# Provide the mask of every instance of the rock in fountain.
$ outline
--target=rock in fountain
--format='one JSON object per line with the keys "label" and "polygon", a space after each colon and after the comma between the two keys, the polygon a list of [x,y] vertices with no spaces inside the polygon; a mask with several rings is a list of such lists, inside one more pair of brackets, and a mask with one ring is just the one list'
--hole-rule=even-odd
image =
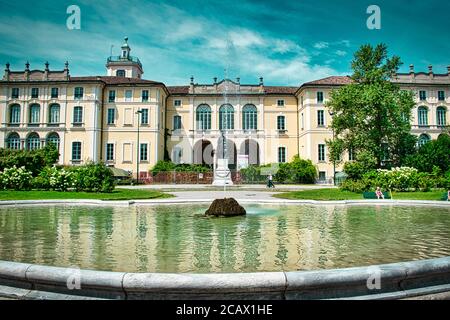
{"label": "rock in fountain", "polygon": [[205,213],[208,216],[214,216],[219,217],[217,216],[228,217],[235,216],[246,215],[246,210],[233,198],[226,198],[224,199],[215,199],[209,208]]}

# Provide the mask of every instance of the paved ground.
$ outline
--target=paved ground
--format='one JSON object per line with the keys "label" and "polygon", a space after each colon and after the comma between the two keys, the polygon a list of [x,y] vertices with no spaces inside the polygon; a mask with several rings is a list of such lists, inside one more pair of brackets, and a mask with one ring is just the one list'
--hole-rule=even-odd
{"label": "paved ground", "polygon": [[228,197],[226,198],[232,197],[239,201],[240,200],[253,200],[251,199],[264,200],[273,199],[272,196],[275,192],[253,191],[247,190],[235,191],[229,191],[227,190],[225,194],[223,191],[205,191],[201,192],[197,191],[191,191],[171,192],[169,193],[177,197],[177,199],[184,200],[200,200],[198,199],[207,200],[215,200],[213,199]]}
{"label": "paved ground", "polygon": [[[216,187],[211,185],[191,184],[153,184],[149,185],[129,186],[118,186],[118,188],[135,189],[152,189],[164,191],[170,191],[174,190],[183,191],[219,191],[223,190],[223,187]],[[292,191],[301,190],[319,189],[328,188],[336,188],[332,185],[279,185],[274,189],[269,189],[264,185],[260,184],[258,185],[236,185],[227,187],[227,190],[232,191],[245,191],[252,190],[250,191],[273,192]]]}

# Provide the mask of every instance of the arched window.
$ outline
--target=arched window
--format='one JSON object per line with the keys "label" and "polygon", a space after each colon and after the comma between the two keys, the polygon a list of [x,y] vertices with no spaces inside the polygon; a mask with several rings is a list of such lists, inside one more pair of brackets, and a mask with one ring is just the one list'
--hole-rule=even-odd
{"label": "arched window", "polygon": [[10,107],[10,124],[20,124],[20,106],[16,104]]}
{"label": "arched window", "polygon": [[47,144],[51,143],[56,146],[57,150],[59,150],[60,143],[60,139],[59,135],[55,132],[53,132],[48,135],[46,140]]}
{"label": "arched window", "polygon": [[49,124],[59,124],[60,120],[60,108],[59,104],[51,104],[49,108]]}
{"label": "arched window", "polygon": [[423,146],[424,145],[430,141],[432,139],[426,134],[421,134],[419,138],[418,143],[419,147]]}
{"label": "arched window", "polygon": [[418,125],[421,126],[428,126],[428,108],[423,106],[418,108]]}
{"label": "arched window", "polygon": [[222,105],[219,110],[219,129],[222,130],[233,130],[234,128],[234,109],[232,105],[228,104],[224,105]]}
{"label": "arched window", "polygon": [[256,106],[248,104],[244,106],[242,110],[243,118],[243,129],[246,130],[257,130],[257,110]]}
{"label": "arched window", "polygon": [[211,110],[210,106],[205,104],[202,104],[197,107],[196,114],[197,131],[198,130],[211,130]]}
{"label": "arched window", "polygon": [[437,125],[440,126],[445,126],[446,124],[446,108],[444,107],[438,107],[437,110]]}
{"label": "arched window", "polygon": [[36,133],[31,133],[28,137],[26,143],[27,141],[27,150],[32,150],[39,149],[40,147],[40,139],[38,134]]}
{"label": "arched window", "polygon": [[20,148],[20,138],[18,134],[16,133],[11,133],[8,137],[6,141],[6,144],[7,148],[12,149],[19,150]]}
{"label": "arched window", "polygon": [[116,72],[116,76],[119,77],[125,77],[126,75],[125,70],[117,70]]}
{"label": "arched window", "polygon": [[39,124],[40,120],[40,105],[38,104],[31,104],[29,110],[29,123],[32,124]]}

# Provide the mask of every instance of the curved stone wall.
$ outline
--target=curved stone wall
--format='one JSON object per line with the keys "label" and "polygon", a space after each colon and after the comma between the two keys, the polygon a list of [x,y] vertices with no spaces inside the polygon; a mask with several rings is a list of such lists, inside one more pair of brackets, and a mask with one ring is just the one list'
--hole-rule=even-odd
{"label": "curved stone wall", "polygon": [[231,274],[187,274],[129,273],[82,270],[43,266],[5,261],[0,261],[0,296],[19,299],[195,299],[269,299],[273,300],[292,299],[397,299],[450,292],[450,257],[435,259],[373,266],[342,269],[299,272],[237,273]]}

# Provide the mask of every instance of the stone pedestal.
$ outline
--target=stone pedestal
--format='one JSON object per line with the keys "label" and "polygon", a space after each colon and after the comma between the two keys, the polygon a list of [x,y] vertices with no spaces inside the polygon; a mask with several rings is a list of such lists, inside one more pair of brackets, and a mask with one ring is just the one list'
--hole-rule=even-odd
{"label": "stone pedestal", "polygon": [[241,206],[239,204],[234,198],[227,198],[223,199],[217,199],[213,201],[209,208],[205,213],[207,216],[226,217],[238,216],[242,215],[246,215],[246,210]]}
{"label": "stone pedestal", "polygon": [[228,167],[228,159],[218,159],[217,162],[217,168],[215,168],[214,173],[214,177],[213,186],[215,186],[233,185],[233,183],[231,177],[231,172]]}

